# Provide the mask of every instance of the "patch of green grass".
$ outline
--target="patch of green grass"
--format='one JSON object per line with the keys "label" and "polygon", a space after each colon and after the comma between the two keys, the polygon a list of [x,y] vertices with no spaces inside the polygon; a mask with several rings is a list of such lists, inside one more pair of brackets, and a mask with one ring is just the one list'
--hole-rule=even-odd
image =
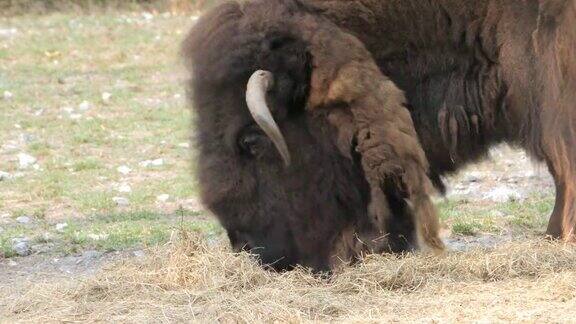
{"label": "patch of green grass", "polygon": [[[166,205],[157,203],[156,198],[159,194],[169,194],[173,203],[196,196],[190,168],[190,153],[176,145],[188,141],[190,112],[184,105],[184,91],[180,77],[183,68],[178,63],[179,44],[191,22],[188,17],[156,17],[142,24],[141,17],[111,12],[79,16],[68,13],[58,13],[36,17],[25,16],[0,19],[0,23],[18,29],[15,38],[0,38],[0,91],[9,90],[15,95],[7,103],[8,109],[0,109],[0,144],[29,135],[36,140],[23,148],[38,159],[41,170],[27,173],[23,178],[11,181],[10,186],[0,186],[0,196],[10,196],[11,204],[1,203],[2,212],[10,212],[33,205],[58,206],[62,209],[48,208],[49,219],[52,215],[106,213],[115,208],[111,198],[119,194],[114,191],[118,182],[128,183],[133,189],[133,193],[126,195],[132,203],[128,209],[146,209],[161,213]],[[162,167],[138,168],[139,161],[162,158],[166,161]],[[130,175],[121,175],[115,169],[124,163],[134,169]],[[14,171],[16,162],[0,167],[4,171]],[[78,108],[83,101],[88,101],[91,105],[86,111]],[[104,92],[113,94],[109,101],[101,99]],[[75,113],[79,118],[70,118]]]}
{"label": "patch of green grass", "polygon": [[510,225],[516,226],[530,230],[534,230],[543,229],[546,225],[554,205],[554,198],[545,198],[538,197],[524,202],[512,202],[504,206],[503,210],[505,210],[510,216],[509,221]]}
{"label": "patch of green grass", "polygon": [[474,235],[481,232],[497,234],[502,232],[506,228],[515,231],[522,231],[526,233],[537,232],[541,232],[545,227],[554,204],[554,197],[542,197],[534,196],[522,201],[511,201],[503,203],[482,204],[480,203],[471,203],[464,201],[444,201],[436,205],[439,211],[440,219],[445,223],[449,225],[453,233],[461,235]]}
{"label": "patch of green grass", "polygon": [[98,160],[94,158],[87,158],[82,160],[74,162],[72,169],[76,172],[78,172],[90,170],[95,170],[103,168],[103,167],[102,163]]}
{"label": "patch of green grass", "polygon": [[59,221],[68,225],[62,230],[57,230],[55,225],[40,219],[30,224],[12,226],[0,234],[0,253],[5,257],[15,256],[12,246],[12,239],[19,237],[27,237],[33,244],[41,244],[50,243],[54,245],[53,252],[61,254],[69,254],[91,249],[103,251],[116,251],[131,248],[141,248],[159,245],[168,242],[173,233],[179,229],[198,231],[210,236],[220,235],[222,230],[215,220],[203,218],[198,212],[180,211],[175,214],[163,214],[145,210],[137,212],[121,212],[97,215],[93,215],[85,219],[66,219]]}
{"label": "patch of green grass", "polygon": [[34,230],[30,226],[22,225],[18,224],[18,225],[7,228],[2,232],[0,232],[0,257],[4,257],[7,258],[11,257],[16,256],[16,252],[13,249],[13,239],[21,237],[30,237],[34,234]]}
{"label": "patch of green grass", "polygon": [[28,145],[28,151],[33,155],[38,157],[39,156],[45,156],[49,155],[52,151],[52,149],[48,143],[46,142],[35,142]]}
{"label": "patch of green grass", "polygon": [[84,213],[105,212],[112,210],[115,204],[110,193],[101,191],[87,191],[85,192],[74,192],[70,198],[75,201],[78,209]]}
{"label": "patch of green grass", "polygon": [[479,231],[480,227],[481,226],[477,223],[473,222],[462,222],[458,221],[453,224],[452,225],[452,233],[459,235],[465,235],[470,236],[474,235]]}

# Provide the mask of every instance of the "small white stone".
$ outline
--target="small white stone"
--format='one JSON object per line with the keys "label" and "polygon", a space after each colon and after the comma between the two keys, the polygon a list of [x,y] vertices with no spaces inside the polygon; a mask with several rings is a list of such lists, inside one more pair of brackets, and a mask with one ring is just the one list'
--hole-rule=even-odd
{"label": "small white stone", "polygon": [[67,226],[68,228],[68,224],[66,223],[57,223],[55,227],[57,231],[62,232]]}
{"label": "small white stone", "polygon": [[501,211],[495,210],[491,212],[490,211],[490,215],[494,217],[498,217],[499,218],[507,216]]}
{"label": "small white stone", "polygon": [[138,258],[142,258],[145,257],[145,252],[141,250],[135,250],[137,251],[133,251],[133,255]]}
{"label": "small white stone", "polygon": [[168,194],[161,194],[156,197],[156,199],[158,202],[162,202],[163,203],[169,200],[170,199],[170,195]]}
{"label": "small white stone", "polygon": [[142,17],[146,20],[151,20],[155,17],[154,16],[153,14],[148,12],[144,12],[143,14],[142,12]]}
{"label": "small white stone", "polygon": [[514,201],[521,200],[523,197],[519,192],[514,190],[507,187],[502,186],[494,189],[487,193],[484,197],[485,200],[490,200],[494,202],[498,202],[502,203],[510,201]]}
{"label": "small white stone", "polygon": [[18,263],[12,260],[11,259],[8,263],[9,266],[13,267],[18,265]]}
{"label": "small white stone", "polygon": [[34,157],[28,154],[24,153],[20,153],[17,155],[19,167],[21,169],[25,169],[30,167],[34,165],[37,161],[38,160]]}
{"label": "small white stone", "polygon": [[117,167],[117,171],[122,174],[125,175],[129,174],[132,170],[132,169],[125,165],[124,165]]}
{"label": "small white stone", "polygon": [[13,98],[13,93],[9,91],[4,91],[3,93],[3,97],[5,100],[9,100],[9,99]]}
{"label": "small white stone", "polygon": [[158,158],[160,159],[142,161],[138,164],[142,167],[161,166],[165,163],[164,162],[162,158]]}
{"label": "small white stone", "polygon": [[19,31],[15,28],[0,28],[0,37],[11,37],[17,34],[18,32]]}
{"label": "small white stone", "polygon": [[132,192],[132,189],[130,185],[126,183],[122,183],[118,185],[117,191],[123,193],[128,193]]}
{"label": "small white stone", "polygon": [[78,107],[80,110],[85,111],[90,109],[91,108],[91,104],[87,101],[82,101]]}
{"label": "small white stone", "polygon": [[164,160],[160,158],[161,159],[156,159],[151,161],[152,166],[162,166],[164,164]]}
{"label": "small white stone", "polygon": [[17,217],[16,220],[19,223],[23,224],[27,224],[31,222],[31,218],[28,216],[19,216],[21,217]]}
{"label": "small white stone", "polygon": [[128,206],[129,204],[129,200],[127,198],[121,197],[113,197],[112,199],[117,205],[118,206]]}
{"label": "small white stone", "polygon": [[179,142],[178,147],[185,148],[190,148],[190,144],[185,142],[186,143],[180,143]]}
{"label": "small white stone", "polygon": [[4,181],[12,179],[12,175],[10,173],[2,171],[0,171],[0,181]]}
{"label": "small white stone", "polygon": [[107,234],[94,234],[92,233],[87,235],[88,238],[95,241],[103,240],[109,237],[108,236]]}
{"label": "small white stone", "polygon": [[74,111],[74,109],[70,107],[65,106],[65,107],[60,108],[65,112],[69,114],[73,113]]}
{"label": "small white stone", "polygon": [[14,127],[17,129],[22,129],[22,126],[19,124],[14,124]]}
{"label": "small white stone", "polygon": [[103,92],[101,96],[102,101],[105,103],[109,103],[112,96],[112,94],[108,92]]}

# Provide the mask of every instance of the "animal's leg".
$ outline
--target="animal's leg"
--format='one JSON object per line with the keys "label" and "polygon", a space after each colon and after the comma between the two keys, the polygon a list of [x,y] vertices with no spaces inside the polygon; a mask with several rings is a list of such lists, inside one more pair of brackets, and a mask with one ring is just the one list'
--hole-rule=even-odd
{"label": "animal's leg", "polygon": [[538,155],[546,160],[550,171],[554,178],[556,187],[556,200],[554,209],[550,218],[547,233],[553,237],[572,242],[576,242],[576,87],[576,27],[576,1],[565,1],[539,0],[539,7],[537,28],[532,35],[539,73],[541,80],[540,110],[538,112],[540,127],[533,130],[541,131],[538,142],[534,146]]}
{"label": "animal's leg", "polygon": [[547,231],[546,233],[553,238],[560,239],[565,241],[576,242],[576,178],[572,177],[568,177],[558,168],[559,160],[556,163],[548,161],[550,171],[554,178],[556,187],[556,196],[555,205],[549,221]]}

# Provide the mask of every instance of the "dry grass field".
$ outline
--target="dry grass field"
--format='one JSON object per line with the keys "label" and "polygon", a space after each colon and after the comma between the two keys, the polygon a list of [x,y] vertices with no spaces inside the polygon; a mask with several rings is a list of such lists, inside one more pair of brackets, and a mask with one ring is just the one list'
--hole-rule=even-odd
{"label": "dry grass field", "polygon": [[126,322],[130,323],[187,322],[311,322],[322,321],[369,322],[571,322],[576,320],[576,246],[544,241],[541,237],[553,202],[553,186],[544,168],[533,165],[523,153],[503,146],[492,151],[493,160],[474,166],[449,180],[452,190],[446,198],[437,198],[449,251],[439,258],[425,255],[369,256],[359,265],[338,269],[331,278],[316,278],[303,269],[280,275],[262,270],[246,255],[233,255],[228,249],[222,230],[197,201],[197,185],[192,175],[194,152],[189,143],[191,113],[185,108],[184,75],[178,57],[179,42],[196,17],[169,14],[108,12],[86,15],[59,13],[0,18],[0,292],[0,322]]}

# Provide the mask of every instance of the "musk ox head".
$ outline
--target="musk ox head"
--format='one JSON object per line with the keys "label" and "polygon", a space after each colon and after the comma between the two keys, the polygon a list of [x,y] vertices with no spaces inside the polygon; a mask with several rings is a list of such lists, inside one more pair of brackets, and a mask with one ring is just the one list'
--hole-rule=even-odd
{"label": "musk ox head", "polygon": [[327,271],[339,260],[350,261],[365,251],[405,251],[413,245],[413,220],[403,199],[391,186],[383,185],[388,204],[394,212],[393,217],[383,222],[368,217],[369,188],[356,155],[353,142],[349,144],[349,152],[343,152],[336,132],[325,114],[305,111],[309,92],[311,75],[314,68],[308,44],[295,31],[294,25],[304,23],[300,17],[310,11],[297,1],[270,0],[249,4],[225,3],[205,14],[192,29],[183,46],[183,52],[191,72],[190,90],[198,152],[198,174],[203,202],[216,215],[226,230],[234,251],[245,250],[257,255],[262,264],[284,271],[300,264],[318,271]]}

